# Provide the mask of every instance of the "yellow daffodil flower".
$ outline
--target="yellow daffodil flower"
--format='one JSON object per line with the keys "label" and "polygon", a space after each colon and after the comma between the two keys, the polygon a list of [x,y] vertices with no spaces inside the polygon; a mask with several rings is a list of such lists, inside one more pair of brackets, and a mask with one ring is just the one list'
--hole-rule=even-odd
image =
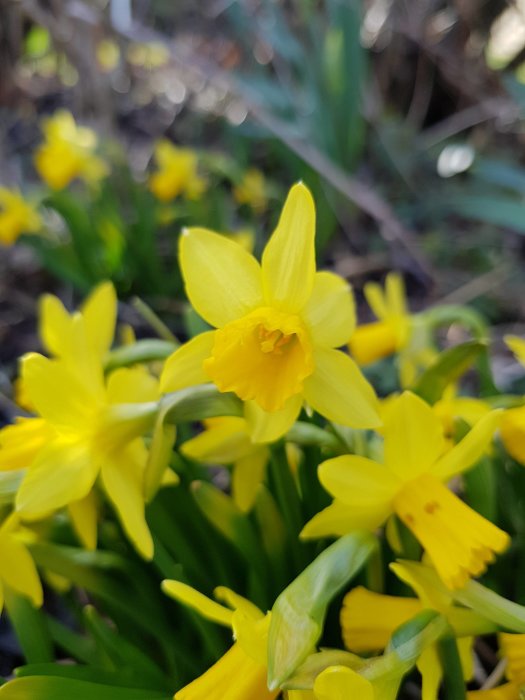
{"label": "yellow daffodil flower", "polygon": [[386,279],[384,292],[379,284],[372,282],[365,284],[363,292],[370,307],[378,320],[375,322],[361,325],[355,331],[349,341],[349,348],[352,355],[360,365],[367,365],[397,352],[407,344],[410,333],[411,320],[407,307],[403,279],[398,273],[389,273]]}
{"label": "yellow daffodil flower", "polygon": [[88,128],[78,126],[70,112],[61,109],[51,117],[43,121],[42,127],[45,139],[34,155],[35,166],[40,176],[48,186],[55,190],[61,190],[68,186],[74,179],[79,178],[89,183],[96,183],[107,175],[108,168],[105,162],[95,154],[97,143],[97,137],[94,131]]}
{"label": "yellow daffodil flower", "polygon": [[206,180],[198,175],[198,162],[197,155],[193,150],[178,147],[166,140],[162,140],[155,145],[154,155],[158,170],[150,176],[149,185],[151,191],[157,199],[163,202],[168,202],[180,195],[184,194],[188,199],[199,199],[206,187]]}
{"label": "yellow daffodil flower", "polygon": [[392,272],[386,276],[384,292],[379,284],[371,282],[364,286],[364,294],[369,305],[378,321],[358,326],[348,343],[350,352],[360,366],[365,366],[397,353],[401,386],[405,388],[412,386],[421,370],[429,366],[434,360],[437,354],[430,342],[429,331],[419,315],[410,315],[407,308],[406,295],[403,279],[398,273]]}
{"label": "yellow daffodil flower", "polygon": [[[91,491],[98,475],[108,496],[115,508],[130,539],[142,555],[148,558],[153,555],[153,543],[144,517],[143,474],[148,454],[140,436],[151,428],[157,411],[158,383],[142,368],[118,369],[105,381],[101,372],[98,381],[84,382],[62,362],[33,353],[23,358],[22,373],[24,385],[39,418],[25,420],[0,431],[0,470],[16,468],[23,463],[27,470],[16,496],[16,509],[22,519],[29,520],[40,519],[67,505],[74,522],[87,541],[93,545],[95,522]],[[32,437],[32,450],[25,439],[29,433]],[[7,441],[3,436],[4,431],[9,435]]]}
{"label": "yellow daffodil flower", "polygon": [[24,233],[37,233],[40,229],[42,224],[41,219],[37,212],[35,207],[25,200],[19,191],[0,187],[0,243],[9,246],[16,242],[20,235]]}
{"label": "yellow daffodil flower", "polygon": [[255,168],[251,168],[245,172],[241,181],[233,188],[233,194],[236,201],[240,204],[247,204],[258,214],[263,213],[267,206],[267,189],[264,174]]}
{"label": "yellow daffodil flower", "polygon": [[[503,415],[500,428],[502,440],[507,451],[516,461],[525,466],[525,406],[518,407],[506,410]],[[505,341],[508,346],[513,352],[520,363],[525,366],[525,340],[516,336],[505,336]]]}
{"label": "yellow daffodil flower", "polygon": [[13,513],[0,525],[0,612],[2,611],[4,600],[4,587],[6,586],[18,593],[29,598],[35,607],[41,607],[43,600],[43,593],[41,583],[34,562],[25,545],[17,532],[19,525],[19,520],[17,515]]}
{"label": "yellow daffodil flower", "polygon": [[490,441],[500,416],[500,412],[494,411],[482,418],[456,446],[447,451],[440,421],[426,402],[409,392],[404,392],[392,405],[385,419],[384,431],[384,465],[357,455],[346,455],[323,462],[319,467],[319,478],[324,488],[336,498],[333,504],[316,515],[303,529],[302,536],[306,538],[339,535],[361,528],[376,529],[394,512],[413,533],[427,552],[438,573],[449,588],[461,588],[471,576],[480,576],[497,553],[502,552],[510,542],[508,535],[470,508],[442,483],[472,466],[482,455]]}
{"label": "yellow daffodil flower", "polygon": [[78,379],[91,386],[95,381],[101,388],[103,381],[103,364],[113,342],[117,317],[117,299],[114,287],[110,282],[104,282],[97,286],[77,311],[69,313],[58,298],[50,294],[43,295],[40,300],[39,311],[39,334],[44,348],[52,357],[61,361],[71,373],[77,375]]}
{"label": "yellow daffodil flower", "polygon": [[[431,587],[423,576],[418,575],[420,564],[412,562],[399,562],[390,566],[398,577],[414,589],[418,598],[398,597],[380,594],[369,591],[362,587],[355,588],[345,596],[340,616],[343,639],[346,647],[356,653],[367,653],[381,651],[386,647],[393,632],[400,626],[425,609],[436,610],[446,618],[458,637],[458,645],[465,679],[470,679],[473,671],[472,662],[472,653],[473,635],[488,633],[495,631],[493,625],[474,612],[454,605],[452,598],[441,591]],[[439,687],[443,674],[437,651],[433,646],[424,650],[417,665],[423,677],[422,700],[437,700]]]}
{"label": "yellow daffodil flower", "polygon": [[353,330],[355,319],[353,299],[347,283],[331,272],[315,272],[315,208],[310,192],[302,183],[291,188],[278,225],[264,251],[261,265],[241,247],[219,235],[203,229],[187,229],[180,238],[180,262],[188,296],[195,310],[216,329],[199,335],[183,346],[167,360],[161,380],[162,392],[168,392],[212,380],[221,392],[233,392],[246,403],[245,413],[254,442],[271,441],[284,434],[296,419],[305,400],[316,410],[330,420],[357,428],[369,428],[379,425],[374,391],[349,356],[335,349],[346,343]]}
{"label": "yellow daffodil flower", "polygon": [[162,584],[163,591],[172,598],[196,610],[204,617],[216,623],[233,629],[235,641],[231,648],[209,669],[205,673],[175,694],[174,700],[256,700],[272,700],[280,694],[280,690],[269,691],[267,687],[267,649],[270,613],[264,615],[254,604],[224,587],[215,588],[215,596],[226,603],[229,607],[218,604],[184,583],[165,579]]}
{"label": "yellow daffodil flower", "polygon": [[241,417],[220,417],[205,420],[205,431],[181,445],[181,453],[195,460],[217,464],[226,465],[233,464],[232,483],[232,494],[234,500],[241,510],[246,512],[250,510],[254,503],[258,486],[264,478],[265,469],[269,458],[269,451],[266,446],[252,442],[247,421]]}

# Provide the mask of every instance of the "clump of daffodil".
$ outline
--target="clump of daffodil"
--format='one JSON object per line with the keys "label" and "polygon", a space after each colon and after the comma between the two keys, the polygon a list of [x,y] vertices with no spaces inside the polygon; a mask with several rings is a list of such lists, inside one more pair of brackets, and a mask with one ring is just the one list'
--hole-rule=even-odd
{"label": "clump of daffodil", "polygon": [[[440,613],[445,617],[459,639],[457,641],[465,680],[472,678],[472,648],[475,635],[495,632],[495,626],[473,611],[454,605],[451,597],[438,588],[434,588],[425,577],[420,575],[420,568],[427,569],[423,565],[413,562],[399,562],[390,566],[399,578],[413,588],[418,597],[400,597],[378,594],[359,586],[350,591],[344,599],[340,617],[343,638],[346,648],[355,653],[366,653],[382,651],[387,645],[391,636],[397,628],[425,609],[431,609]],[[437,700],[443,671],[436,648],[431,646],[424,650],[417,663],[423,679],[422,694],[423,700]]]}
{"label": "clump of daffodil", "polygon": [[42,221],[35,207],[31,204],[16,190],[0,187],[0,243],[9,246],[16,242],[20,235],[24,233],[36,233],[41,229]]}
{"label": "clump of daffodil", "polygon": [[258,214],[263,213],[267,207],[268,199],[266,182],[262,172],[254,168],[250,168],[244,174],[240,182],[233,188],[233,194],[236,201],[240,204],[245,204],[249,206]]}
{"label": "clump of daffodil", "polygon": [[158,383],[143,367],[121,368],[104,377],[103,360],[112,343],[116,316],[116,299],[113,287],[107,282],[95,290],[79,312],[69,314],[58,299],[50,295],[44,297],[41,303],[41,337],[53,360],[33,352],[22,359],[21,384],[36,417],[22,419],[0,431],[0,470],[27,468],[16,497],[16,508],[22,519],[33,520],[42,518],[67,505],[75,528],[86,546],[94,547],[96,540],[96,506],[91,492],[98,477],[118,513],[126,532],[139,551],[146,557],[152,557],[153,543],[144,516],[143,476],[148,454],[141,436],[151,428],[158,408]]}
{"label": "clump of daffodil", "polygon": [[36,151],[34,158],[35,166],[40,176],[48,186],[55,190],[61,190],[68,186],[74,179],[79,178],[89,183],[96,183],[107,175],[108,169],[106,164],[95,152],[97,145],[97,137],[94,131],[85,127],[78,127],[71,113],[65,110],[60,110],[51,117],[44,120],[42,124],[45,140]]}
{"label": "clump of daffodil", "polygon": [[15,592],[29,598],[35,607],[41,607],[43,600],[43,594],[41,582],[34,562],[19,532],[20,523],[17,514],[11,513],[0,526],[0,613],[4,604],[4,595],[5,587],[11,588]]}
{"label": "clump of daffodil", "polygon": [[179,257],[188,297],[196,311],[211,325],[217,329],[198,335],[178,350],[167,360],[161,380],[162,391],[166,392],[212,381],[221,392],[233,392],[245,402],[245,414],[254,441],[271,441],[284,434],[297,418],[304,401],[328,419],[356,428],[370,428],[379,425],[374,391],[351,358],[337,348],[347,343],[355,324],[354,304],[350,288],[344,280],[329,272],[316,272],[314,243],[315,231],[315,207],[309,190],[301,183],[291,188],[277,227],[264,250],[261,265],[239,245],[205,229],[185,229],[180,239]]}
{"label": "clump of daffodil", "polygon": [[441,423],[430,407],[420,398],[409,392],[405,392],[393,401],[385,417],[384,430],[384,464],[356,455],[346,455],[325,461],[318,467],[319,478],[325,489],[335,497],[334,502],[315,516],[303,529],[302,536],[306,538],[339,535],[358,529],[374,529],[382,525],[391,515],[396,514],[412,532],[427,552],[436,570],[446,585],[451,588],[462,588],[470,577],[481,575],[494,557],[508,546],[510,539],[508,535],[470,508],[443,483],[474,465],[487,447],[500,417],[500,411],[494,411],[483,417],[459,443],[447,451]]}
{"label": "clump of daffodil", "polygon": [[[507,451],[518,462],[525,466],[525,406],[518,407],[506,410],[503,415],[500,428],[502,440]],[[525,340],[516,336],[506,336],[505,341],[520,363],[525,367]]]}
{"label": "clump of daffodil", "polygon": [[198,174],[198,158],[196,152],[190,149],[179,147],[164,139],[155,144],[154,157],[158,169],[150,177],[148,186],[157,199],[163,202],[168,202],[183,194],[189,199],[198,200],[206,188],[206,180]]}
{"label": "clump of daffodil", "polygon": [[358,326],[349,341],[349,351],[359,365],[365,366],[397,353],[401,386],[407,388],[413,384],[420,369],[430,365],[435,358],[437,352],[430,346],[429,335],[422,317],[410,314],[407,307],[406,294],[403,279],[397,272],[387,274],[384,291],[376,282],[367,283],[364,287],[365,298],[376,317],[377,321]]}
{"label": "clump of daffodil", "polygon": [[163,591],[172,598],[196,610],[204,617],[218,624],[232,628],[235,641],[231,648],[209,669],[202,675],[175,694],[174,700],[264,700],[272,700],[280,694],[280,690],[270,691],[267,685],[267,655],[268,635],[271,613],[264,614],[251,602],[225,587],[215,588],[215,596],[226,603],[227,607],[208,598],[191,587],[178,581],[166,580],[162,584]]}

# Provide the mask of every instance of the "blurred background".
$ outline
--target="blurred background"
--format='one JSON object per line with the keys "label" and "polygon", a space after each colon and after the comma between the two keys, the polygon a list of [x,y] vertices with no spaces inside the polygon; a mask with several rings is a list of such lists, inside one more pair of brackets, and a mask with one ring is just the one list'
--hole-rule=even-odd
{"label": "blurred background", "polygon": [[[236,237],[258,253],[272,230],[290,184],[302,178],[312,190],[317,203],[319,262],[346,277],[359,293],[364,283],[397,268],[405,277],[410,307],[415,311],[438,302],[471,303],[496,326],[496,336],[525,331],[525,281],[523,273],[525,222],[525,1],[519,0],[240,0],[0,0],[0,186],[0,324],[0,360],[9,375],[17,355],[39,346],[35,334],[36,299],[44,291],[54,291],[70,302],[102,279],[113,278],[123,300],[123,318],[141,326],[148,314],[133,297],[137,296],[183,337],[200,329],[202,320],[184,315],[183,290],[176,263],[176,240],[182,225],[203,225]],[[57,187],[37,164],[40,144],[52,141],[50,118],[70,112],[85,131],[62,118],[60,145],[74,141],[84,154],[97,151],[99,171],[95,184],[83,175]],[[4,191],[8,190],[30,204],[40,223],[17,227],[19,212]],[[185,170],[179,191],[163,192],[152,176],[165,168],[176,178]],[[51,171],[63,161],[60,149],[49,156]]]}

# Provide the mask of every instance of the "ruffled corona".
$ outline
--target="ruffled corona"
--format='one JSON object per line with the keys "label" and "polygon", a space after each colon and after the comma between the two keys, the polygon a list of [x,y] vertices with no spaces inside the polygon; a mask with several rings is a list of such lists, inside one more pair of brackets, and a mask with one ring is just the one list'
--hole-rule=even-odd
{"label": "ruffled corona", "polygon": [[502,552],[510,542],[509,536],[470,508],[441,483],[435,476],[427,473],[405,484],[394,499],[394,510],[407,527],[411,530],[424,547],[442,579],[449,588],[462,588],[471,576],[480,576],[494,559],[494,554]]}
{"label": "ruffled corona", "polygon": [[310,342],[306,331],[298,316],[287,314],[268,307],[262,307],[245,316],[226,325],[215,333],[212,357],[205,361],[204,369],[222,392],[233,391],[243,400],[254,400],[265,410],[271,412],[281,409],[288,398],[302,391],[304,379],[312,373],[314,368]]}

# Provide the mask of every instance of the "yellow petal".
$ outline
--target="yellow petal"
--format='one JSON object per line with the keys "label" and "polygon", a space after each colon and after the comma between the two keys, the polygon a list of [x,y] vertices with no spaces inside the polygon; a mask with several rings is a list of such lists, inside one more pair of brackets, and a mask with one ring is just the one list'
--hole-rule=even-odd
{"label": "yellow petal", "polygon": [[180,448],[182,453],[186,456],[199,461],[221,464],[229,464],[248,456],[254,451],[254,446],[249,437],[247,430],[247,424],[245,418],[235,417],[223,417],[215,420],[200,434],[184,443]]}
{"label": "yellow petal", "polygon": [[209,331],[196,336],[176,350],[166,361],[160,380],[161,393],[165,393],[179,390],[186,387],[202,384],[209,382],[209,377],[204,371],[203,362],[211,356],[215,332]]}
{"label": "yellow petal", "polygon": [[315,344],[330,347],[339,347],[345,344],[350,338],[355,329],[356,319],[354,298],[351,287],[344,279],[330,272],[315,273],[312,293],[301,314],[311,334]]}
{"label": "yellow petal", "polygon": [[379,320],[383,320],[390,314],[387,305],[385,295],[381,286],[375,282],[371,282],[366,284],[365,284],[363,289],[364,295],[370,307],[375,315]]}
{"label": "yellow petal", "polygon": [[319,674],[316,679],[314,685],[314,694],[317,700],[349,700],[353,698],[361,700],[375,700],[375,695],[374,688],[370,682],[350,668],[341,666],[333,666],[326,669]]}
{"label": "yellow petal", "polygon": [[73,527],[83,546],[89,550],[95,550],[97,542],[97,501],[93,489],[90,493],[82,499],[69,503],[68,510]]}
{"label": "yellow petal", "polygon": [[13,590],[29,598],[35,607],[41,607],[43,600],[43,591],[34,561],[23,544],[17,540],[15,535],[10,533],[1,533],[0,538],[0,578]]}
{"label": "yellow petal", "polygon": [[429,647],[423,651],[417,663],[417,666],[422,676],[422,700],[438,700],[438,692],[442,677],[442,669],[438,654],[434,647]]}
{"label": "yellow petal", "polygon": [[264,294],[266,303],[291,313],[299,311],[304,307],[309,298],[313,288],[315,272],[315,206],[309,190],[304,184],[298,183],[291,188],[284,206],[277,226],[264,251],[262,259],[262,271]]}
{"label": "yellow petal", "polygon": [[218,328],[248,313],[262,303],[261,271],[258,262],[238,244],[216,233],[200,228],[184,229],[180,239],[180,263],[188,297],[193,307],[208,323]]}
{"label": "yellow petal", "polygon": [[377,401],[373,388],[366,380],[353,360],[341,351],[316,346],[314,350],[315,369],[313,374],[304,380],[304,395],[308,403],[320,414],[332,421],[355,428],[373,428],[379,426],[381,422],[377,412]]}
{"label": "yellow petal", "polygon": [[301,539],[309,539],[332,536],[340,536],[359,529],[375,530],[388,517],[389,511],[382,502],[371,502],[358,508],[350,507],[341,501],[335,500],[332,504],[315,515],[304,527],[300,534]]}
{"label": "yellow petal", "polygon": [[232,496],[237,506],[244,512],[250,511],[254,504],[259,486],[262,482],[264,478],[266,467],[269,457],[269,453],[267,449],[263,447],[255,451],[243,458],[236,460],[233,467],[232,482]]}
{"label": "yellow petal", "polygon": [[509,335],[504,336],[504,340],[507,345],[514,354],[518,360],[521,364],[525,365],[525,339],[521,338],[517,336]]}
{"label": "yellow petal", "polygon": [[43,419],[35,418],[18,418],[15,424],[7,426],[0,430],[0,470],[15,470],[27,468],[32,464],[40,451],[55,435],[53,428]]}
{"label": "yellow petal", "polygon": [[22,518],[30,520],[38,519],[47,515],[71,502],[84,498],[91,489],[96,478],[99,466],[93,462],[92,457],[85,445],[78,443],[73,443],[56,440],[42,451],[32,467],[25,475],[16,497],[16,509]]}
{"label": "yellow petal", "polygon": [[[448,480],[454,475],[467,470],[479,460],[487,449],[498,425],[508,412],[502,414],[502,410],[495,410],[482,417],[462,440],[443,456],[432,469],[432,473],[443,480]],[[502,428],[502,438],[504,432]]]}
{"label": "yellow petal", "polygon": [[213,622],[227,627],[231,627],[232,621],[232,611],[219,604],[201,593],[192,587],[180,581],[166,579],[162,581],[161,587],[164,593],[181,603],[195,610],[203,617]]}
{"label": "yellow petal", "polygon": [[438,611],[449,611],[453,602],[452,596],[448,590],[444,588],[434,569],[421,563],[400,560],[390,564],[390,568],[400,580],[413,589],[424,607]]}
{"label": "yellow petal", "polygon": [[319,465],[318,472],[319,479],[324,488],[333,496],[348,505],[351,509],[363,507],[369,504],[383,504],[385,508],[389,507],[400,485],[399,480],[394,477],[386,467],[366,458],[354,455],[343,455],[323,462]]}
{"label": "yellow petal", "polygon": [[82,309],[90,350],[102,360],[111,347],[114,337],[117,314],[117,299],[114,287],[111,282],[104,282],[97,286],[84,303]]}
{"label": "yellow petal", "polygon": [[525,466],[525,407],[519,407],[505,411],[501,419],[501,437],[506,450],[514,459]]}
{"label": "yellow petal", "polygon": [[88,388],[86,384],[82,382],[62,365],[35,353],[22,357],[22,379],[30,399],[39,414],[53,425],[65,429],[84,429],[86,424],[89,424],[94,404],[95,398]]}
{"label": "yellow petal", "polygon": [[145,517],[144,495],[142,490],[143,480],[143,467],[147,456],[141,441],[137,440],[129,444],[126,450],[108,460],[102,465],[101,474],[102,482],[105,490],[116,510],[124,530],[137,551],[146,559],[152,559],[154,550],[153,541]]}
{"label": "yellow petal", "polygon": [[387,307],[390,314],[396,316],[404,316],[407,314],[406,301],[406,295],[403,277],[398,273],[392,272],[387,275],[385,283],[385,295]]}
{"label": "yellow petal", "polygon": [[267,671],[266,667],[258,663],[245,653],[239,644],[235,643],[210,669],[194,681],[175,694],[174,700],[272,700],[280,694],[280,689],[270,692],[267,688],[267,683],[266,679]]}
{"label": "yellow petal", "polygon": [[355,653],[365,653],[381,651],[386,647],[392,634],[396,629],[422,610],[423,606],[418,599],[412,598],[383,595],[368,590],[361,586],[357,586],[344,597],[340,615],[341,628],[344,643],[346,648]]}
{"label": "yellow petal", "polygon": [[405,392],[392,403],[385,418],[384,434],[385,438],[385,465],[403,480],[409,480],[427,471],[442,453],[445,447],[441,424],[429,405],[420,398],[410,392]]}
{"label": "yellow petal", "polygon": [[58,357],[62,357],[70,352],[70,342],[69,338],[71,331],[71,318],[60,300],[55,296],[46,294],[41,297],[39,304],[39,334],[42,340],[43,345],[48,352]]}
{"label": "yellow petal", "polygon": [[216,598],[229,606],[234,611],[241,611],[243,615],[255,621],[261,620],[266,617],[257,606],[248,599],[238,594],[230,588],[223,586],[218,586],[213,591],[215,598]]}
{"label": "yellow petal", "polygon": [[505,633],[499,635],[500,647],[502,653],[507,660],[507,665],[506,674],[509,679],[519,684],[525,684],[525,634],[511,634]]}
{"label": "yellow petal", "polygon": [[145,367],[139,366],[127,368],[125,367],[114,370],[108,377],[106,393],[107,402],[111,404],[126,403],[138,403],[156,401],[159,397],[158,381],[150,374]]}
{"label": "yellow petal", "polygon": [[244,411],[252,442],[257,443],[262,443],[273,442],[284,435],[291,427],[296,420],[300,412],[302,405],[302,395],[297,395],[289,398],[284,406],[281,410],[270,412],[265,411],[254,401],[247,401],[244,405]]}

